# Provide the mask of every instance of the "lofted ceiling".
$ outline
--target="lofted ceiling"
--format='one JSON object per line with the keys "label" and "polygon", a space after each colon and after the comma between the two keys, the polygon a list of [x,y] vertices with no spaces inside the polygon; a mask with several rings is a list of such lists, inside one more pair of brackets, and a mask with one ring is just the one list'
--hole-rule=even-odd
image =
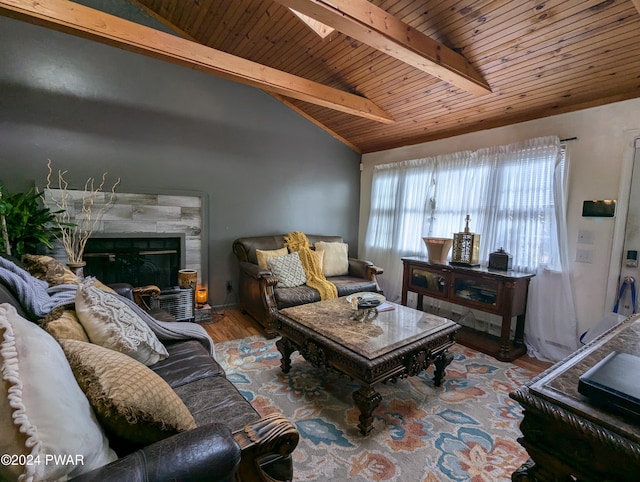
{"label": "lofted ceiling", "polygon": [[[205,62],[216,63],[217,70],[201,67],[202,61],[196,59],[197,68],[263,88],[358,152],[365,153],[433,140],[632,98],[640,97],[640,0],[445,0],[429,1],[407,0],[136,0],[139,5],[183,37],[230,56],[214,59],[204,51]],[[253,76],[226,71],[239,58],[252,62],[238,65],[237,69],[250,68]],[[0,0],[0,14],[10,14],[2,5],[35,2]],[[253,62],[268,67],[255,70]],[[67,31],[69,22],[58,28]],[[174,51],[168,60],[175,61]]]}

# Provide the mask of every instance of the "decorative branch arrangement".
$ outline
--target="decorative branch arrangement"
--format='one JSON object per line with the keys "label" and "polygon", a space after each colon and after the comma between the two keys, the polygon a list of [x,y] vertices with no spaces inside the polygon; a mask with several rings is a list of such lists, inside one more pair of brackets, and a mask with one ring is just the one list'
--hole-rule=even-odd
{"label": "decorative branch arrangement", "polygon": [[[103,192],[108,172],[103,173],[101,181],[97,186],[94,177],[87,178],[84,188],[84,193],[81,199],[80,212],[73,217],[75,199],[70,192],[68,183],[64,177],[67,171],[58,171],[57,178],[57,186],[52,186],[52,173],[51,163],[49,159],[48,168],[47,183],[45,189],[49,194],[46,202],[56,206],[56,222],[59,228],[59,234],[55,236],[62,244],[67,254],[69,264],[81,264],[83,260],[83,254],[87,241],[98,225],[103,216],[113,205],[116,199],[115,191],[120,182],[120,177],[112,186],[109,194]],[[105,202],[101,204],[99,198],[104,195]],[[56,189],[59,194],[53,194]]]}

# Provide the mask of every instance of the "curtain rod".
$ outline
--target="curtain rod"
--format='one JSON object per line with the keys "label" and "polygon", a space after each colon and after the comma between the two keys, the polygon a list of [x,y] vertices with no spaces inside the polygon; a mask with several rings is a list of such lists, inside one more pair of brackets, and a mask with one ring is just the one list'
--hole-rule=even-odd
{"label": "curtain rod", "polygon": [[578,140],[578,138],[576,137],[572,137],[570,138],[560,139],[560,142],[566,142]]}

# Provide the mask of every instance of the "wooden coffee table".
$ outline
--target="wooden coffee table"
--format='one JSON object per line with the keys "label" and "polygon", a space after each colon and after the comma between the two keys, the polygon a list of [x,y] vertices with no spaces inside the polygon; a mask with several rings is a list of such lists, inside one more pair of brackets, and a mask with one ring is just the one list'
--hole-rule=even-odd
{"label": "wooden coffee table", "polygon": [[361,412],[358,426],[362,434],[367,435],[373,428],[372,413],[383,397],[373,388],[376,384],[417,375],[433,364],[435,385],[440,386],[444,378],[446,366],[450,364],[453,357],[448,351],[460,326],[451,320],[393,303],[393,310],[380,312],[374,320],[361,322],[351,320],[352,309],[344,297],[283,309],[276,313],[277,331],[282,337],[275,343],[282,356],[281,369],[287,374],[291,367],[290,355],[296,350],[313,366],[323,369],[333,369],[360,383],[360,388],[353,393],[354,402]]}

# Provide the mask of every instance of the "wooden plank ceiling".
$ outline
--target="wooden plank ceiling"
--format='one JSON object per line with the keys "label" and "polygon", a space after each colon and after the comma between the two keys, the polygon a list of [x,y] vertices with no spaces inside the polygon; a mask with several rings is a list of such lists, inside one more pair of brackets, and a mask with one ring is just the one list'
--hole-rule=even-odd
{"label": "wooden plank ceiling", "polygon": [[[359,152],[365,153],[427,141],[632,98],[640,97],[640,0],[425,0],[332,0],[137,0],[138,4],[182,36],[212,48],[352,95],[364,97],[394,120],[389,123],[297,99],[272,91],[278,98]],[[327,25],[323,39],[286,5]],[[425,48],[435,55],[422,69]],[[350,13],[356,5],[373,5]],[[460,78],[457,65],[465,72]]]}

